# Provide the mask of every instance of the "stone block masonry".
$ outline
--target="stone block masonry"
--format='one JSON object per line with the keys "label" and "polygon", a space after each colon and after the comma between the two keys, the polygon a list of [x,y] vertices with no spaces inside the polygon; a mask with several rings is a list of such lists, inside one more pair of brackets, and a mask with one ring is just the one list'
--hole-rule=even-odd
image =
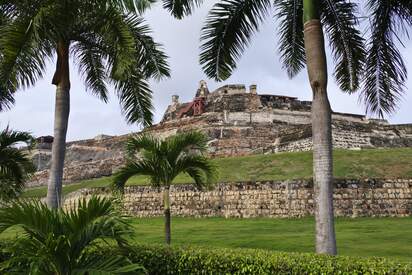
{"label": "stone block masonry", "polygon": [[[192,217],[211,217],[244,218],[265,217],[288,218],[311,216],[314,212],[313,185],[312,181],[306,180],[247,182],[239,183],[222,183],[217,185],[211,190],[200,191],[189,185],[176,185],[171,188],[171,210],[173,216]],[[335,215],[346,217],[384,217],[388,216],[399,217],[410,216],[412,212],[412,179],[381,179],[355,180],[340,179],[335,180],[334,199]],[[154,217],[163,215],[162,198],[161,190],[145,186],[135,186],[126,188],[123,201],[125,212],[135,217]],[[73,207],[79,198],[87,198],[93,195],[110,196],[111,192],[107,189],[84,189],[71,194],[65,198],[64,207],[69,208]]]}

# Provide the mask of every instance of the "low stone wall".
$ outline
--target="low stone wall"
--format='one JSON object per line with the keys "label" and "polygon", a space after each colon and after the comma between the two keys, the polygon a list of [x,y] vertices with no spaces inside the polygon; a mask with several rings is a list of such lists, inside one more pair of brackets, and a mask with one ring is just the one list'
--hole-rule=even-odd
{"label": "low stone wall", "polygon": [[[313,185],[311,181],[301,180],[275,181],[236,183],[226,183],[218,184],[213,190],[199,191],[189,185],[179,185],[171,187],[171,211],[174,216],[205,217],[214,217],[218,216],[225,217],[249,218],[256,217],[300,217],[314,215]],[[373,217],[378,216],[408,216],[412,214],[412,179],[374,179],[372,180],[335,180],[334,203],[336,216],[356,217],[361,216]],[[127,187],[124,197],[124,208],[128,214],[139,217],[150,217],[163,215],[162,198],[161,190],[143,186]],[[90,190],[81,190],[65,198],[64,207],[69,208],[74,206],[78,198],[89,197],[94,194],[110,196],[110,189],[92,189]]]}

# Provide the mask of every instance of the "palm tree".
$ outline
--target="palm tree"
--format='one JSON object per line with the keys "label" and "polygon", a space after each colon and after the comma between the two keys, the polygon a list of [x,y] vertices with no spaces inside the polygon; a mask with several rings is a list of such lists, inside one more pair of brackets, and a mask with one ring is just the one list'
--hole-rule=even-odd
{"label": "palm tree", "polygon": [[7,274],[56,274],[60,275],[79,274],[130,274],[138,271],[139,266],[131,263],[128,258],[120,255],[93,253],[93,249],[99,250],[106,241],[113,240],[122,248],[127,248],[126,237],[133,233],[132,229],[125,219],[119,216],[111,200],[103,198],[93,197],[88,202],[84,199],[79,201],[77,209],[66,212],[61,209],[51,209],[39,201],[15,201],[0,207],[0,233],[12,227],[22,231],[15,243],[6,248],[12,256],[5,262],[1,263],[0,270]]}
{"label": "palm tree", "polygon": [[381,118],[386,113],[392,114],[397,108],[400,99],[405,90],[405,84],[407,77],[407,70],[401,54],[397,46],[397,42],[402,45],[402,34],[409,38],[407,29],[412,27],[412,2],[408,0],[389,1],[385,0],[369,0],[367,6],[369,12],[371,35],[368,44],[368,52],[365,69],[365,86],[362,92],[363,99],[367,107],[367,111],[373,114],[378,114]]}
{"label": "palm tree", "polygon": [[289,76],[293,77],[301,71],[306,65],[313,96],[312,113],[313,149],[316,230],[316,252],[321,253],[336,254],[336,244],[334,228],[333,201],[332,135],[331,126],[331,110],[327,93],[327,84],[328,80],[324,36],[324,31],[329,39],[329,43],[336,63],[334,75],[342,91],[353,92],[359,88],[361,80],[361,74],[364,63],[365,55],[361,33],[357,29],[356,5],[347,0],[240,0],[221,0],[216,3],[209,14],[202,32],[200,62],[205,73],[218,81],[226,80],[236,68],[237,62],[264,20],[273,10],[275,16],[281,21],[278,29],[280,40],[279,47],[282,63]]}
{"label": "palm tree", "polygon": [[51,207],[59,207],[61,203],[61,193],[67,128],[70,108],[70,57],[78,64],[79,72],[84,79],[87,90],[105,102],[109,101],[107,84],[114,86],[124,114],[128,122],[149,125],[152,120],[151,92],[147,80],[151,78],[159,79],[165,76],[170,76],[165,54],[160,50],[160,45],[154,42],[150,34],[150,30],[138,12],[146,7],[145,1],[131,0],[118,1],[108,0],[64,0],[60,1],[38,0],[10,0],[0,2],[1,33],[0,44],[0,106],[4,109],[14,102],[12,97],[16,90],[34,85],[38,79],[42,78],[46,68],[46,61],[56,58],[56,67],[52,82],[56,87],[56,94],[54,136],[51,165],[47,196],[47,204]]}
{"label": "palm tree", "polygon": [[163,187],[163,197],[165,221],[165,240],[168,245],[171,241],[171,227],[170,192],[170,186],[177,175],[185,173],[191,177],[194,181],[194,185],[199,188],[212,184],[216,178],[216,169],[213,165],[203,154],[206,150],[206,137],[202,134],[198,132],[189,132],[175,135],[164,140],[148,135],[141,135],[130,138],[127,144],[127,151],[130,157],[128,163],[115,174],[113,182],[113,187],[118,190],[123,190],[126,183],[129,178],[135,175],[144,175],[149,176],[153,186],[158,188]]}
{"label": "palm tree", "polygon": [[23,190],[25,181],[28,175],[35,170],[31,159],[22,151],[15,146],[20,143],[24,143],[30,147],[33,143],[34,139],[29,133],[14,131],[7,127],[7,128],[0,132],[0,200],[9,200],[17,197],[21,192]]}

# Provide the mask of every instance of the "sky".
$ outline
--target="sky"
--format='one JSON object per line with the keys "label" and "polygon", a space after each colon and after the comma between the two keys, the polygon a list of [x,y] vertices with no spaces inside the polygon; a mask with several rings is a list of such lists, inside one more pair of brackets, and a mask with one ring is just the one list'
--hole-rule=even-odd
{"label": "sky", "polygon": [[[211,91],[225,84],[245,84],[247,87],[252,84],[258,84],[258,93],[294,96],[302,100],[311,100],[311,93],[305,69],[293,79],[289,79],[279,60],[279,53],[277,47],[277,22],[269,16],[238,63],[237,69],[227,81],[219,83],[209,79],[203,74],[199,62],[199,41],[202,25],[214,1],[204,1],[207,2],[191,16],[179,21],[173,18],[158,5],[144,16],[151,27],[156,41],[161,43],[168,56],[171,69],[171,78],[165,79],[158,82],[151,81],[151,87],[154,92],[153,101],[155,109],[155,123],[160,121],[166,108],[170,104],[172,95],[179,95],[181,102],[192,101],[201,79],[206,80]],[[85,91],[82,79],[78,74],[76,66],[72,65],[71,70],[71,110],[67,137],[68,141],[91,138],[101,134],[112,135],[119,135],[137,131],[141,128],[137,125],[128,125],[122,115],[118,101],[113,91],[109,103],[105,104],[95,97]],[[11,110],[0,113],[0,128],[10,125],[14,130],[29,131],[36,136],[53,135],[54,105],[55,86],[51,84],[54,66],[51,62],[44,78],[33,87],[17,93],[15,106]],[[359,102],[358,94],[350,95],[345,94],[338,89],[332,76],[333,62],[329,59],[329,82],[328,91],[332,109],[337,112],[364,114],[366,108]],[[412,77],[406,84],[407,92],[403,98],[396,113],[386,118],[393,124],[412,123]],[[412,42],[406,41],[405,48],[400,48],[409,72],[412,73],[412,51],[408,50],[412,48]]]}

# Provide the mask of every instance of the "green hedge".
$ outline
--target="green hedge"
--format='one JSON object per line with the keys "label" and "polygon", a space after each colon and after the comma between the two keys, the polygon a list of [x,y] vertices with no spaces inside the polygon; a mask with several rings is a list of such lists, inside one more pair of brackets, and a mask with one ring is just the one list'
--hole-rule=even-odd
{"label": "green hedge", "polygon": [[[398,263],[381,258],[360,258],[340,256],[335,257],[311,254],[288,253],[272,252],[262,250],[240,249],[185,248],[181,247],[171,247],[148,245],[133,246],[128,256],[133,262],[138,263],[145,267],[149,274],[250,274],[412,274],[412,266]],[[101,253],[120,253],[120,250],[114,251],[110,248],[106,250],[102,249],[92,252],[96,254]],[[0,252],[0,261],[6,259],[8,255]],[[0,251],[6,245],[0,243]]]}
{"label": "green hedge", "polygon": [[161,246],[139,246],[134,248],[134,252],[130,253],[130,259],[141,264],[148,270],[149,274],[412,274],[412,267],[408,265],[396,263],[382,258],[358,258],[341,256],[335,257],[311,254],[307,254],[270,252],[262,250],[239,249],[235,250],[225,249],[195,248],[169,248]]}

